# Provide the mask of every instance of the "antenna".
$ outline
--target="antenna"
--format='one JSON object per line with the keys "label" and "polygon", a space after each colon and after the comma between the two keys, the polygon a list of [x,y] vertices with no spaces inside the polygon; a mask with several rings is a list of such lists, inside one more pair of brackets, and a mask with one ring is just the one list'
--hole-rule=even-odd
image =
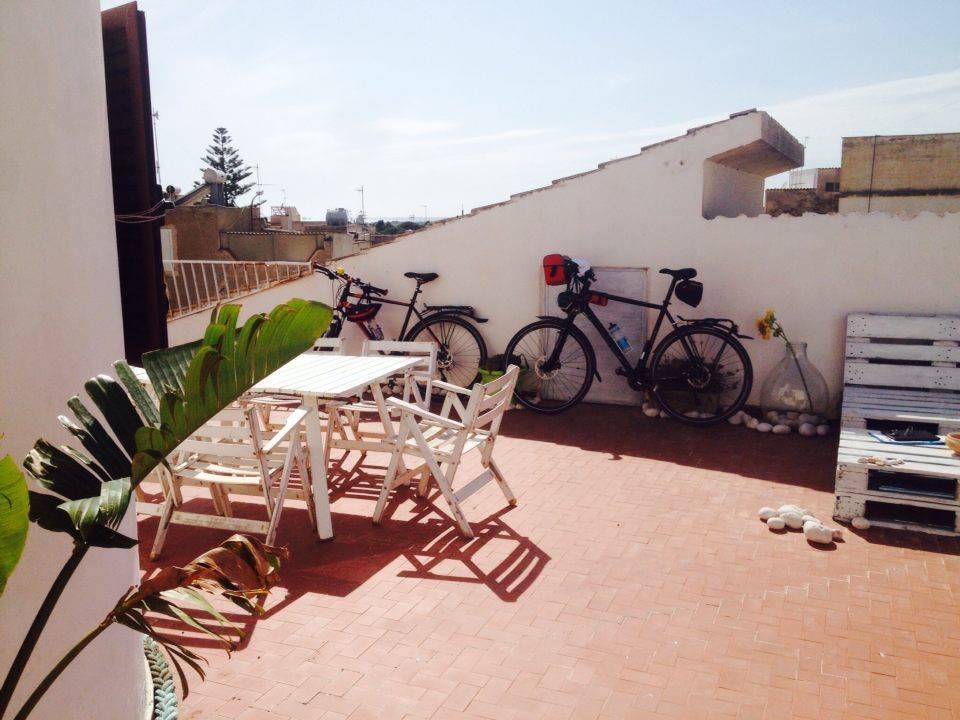
{"label": "antenna", "polygon": [[363,185],[359,186],[361,187],[355,189],[355,191],[360,193],[361,203],[361,212],[357,222],[361,224],[365,222],[366,219],[365,214],[365,190]]}
{"label": "antenna", "polygon": [[160,174],[159,149],[158,146],[158,133],[157,122],[159,119],[159,113],[155,108],[152,113],[153,123],[153,136],[155,148],[155,167],[157,178],[157,184],[162,187],[162,182]]}

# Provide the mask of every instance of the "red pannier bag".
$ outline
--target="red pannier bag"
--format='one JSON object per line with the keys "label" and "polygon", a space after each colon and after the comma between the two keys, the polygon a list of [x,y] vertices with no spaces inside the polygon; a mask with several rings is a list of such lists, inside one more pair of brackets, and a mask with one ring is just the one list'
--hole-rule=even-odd
{"label": "red pannier bag", "polygon": [[566,266],[566,260],[562,254],[551,254],[543,257],[543,267],[545,282],[547,286],[556,286],[568,284],[568,276]]}

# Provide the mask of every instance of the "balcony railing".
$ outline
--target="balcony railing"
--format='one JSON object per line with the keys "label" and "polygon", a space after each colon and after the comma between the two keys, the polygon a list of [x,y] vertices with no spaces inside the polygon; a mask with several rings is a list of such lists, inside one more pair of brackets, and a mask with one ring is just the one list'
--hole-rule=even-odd
{"label": "balcony railing", "polygon": [[164,264],[168,309],[168,320],[211,308],[220,303],[239,298],[310,274],[312,270],[310,263],[274,261],[265,262],[191,260],[167,260]]}

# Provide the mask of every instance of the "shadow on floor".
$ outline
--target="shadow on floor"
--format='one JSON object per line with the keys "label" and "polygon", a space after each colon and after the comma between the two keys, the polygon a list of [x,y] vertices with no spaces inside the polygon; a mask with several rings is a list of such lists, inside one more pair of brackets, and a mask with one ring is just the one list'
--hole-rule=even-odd
{"label": "shadow on floor", "polygon": [[581,448],[586,451],[605,453],[614,461],[627,457],[639,457],[825,491],[833,491],[838,437],[806,438],[794,433],[786,436],[763,434],[724,422],[710,427],[692,427],[671,419],[646,418],[639,407],[583,403],[559,415],[543,415],[527,410],[514,410],[506,414],[501,428],[502,436]]}
{"label": "shadow on floor", "polygon": [[[530,540],[516,532],[503,518],[511,508],[505,508],[485,518],[471,521],[476,537],[472,539],[463,538],[451,519],[435,503],[441,496],[438,490],[421,499],[409,488],[401,488],[392,493],[381,527],[373,526],[369,515],[332,512],[335,537],[330,541],[319,541],[310,526],[304,503],[292,500],[285,504],[277,543],[289,549],[290,557],[284,562],[277,585],[287,593],[281,602],[270,605],[262,617],[269,617],[307,593],[318,593],[346,597],[398,558],[404,558],[411,568],[399,570],[398,576],[449,582],[464,582],[484,585],[503,602],[515,602],[541,574],[550,557]],[[149,552],[159,519],[147,516],[138,521],[141,569],[148,576],[165,566],[183,565],[225,539],[230,534],[218,529],[171,524],[161,559],[150,561]],[[341,498],[375,500],[379,489],[378,467],[365,465],[344,470],[331,478],[331,501]],[[232,506],[236,517],[262,518],[263,507],[247,498],[235,500]],[[225,616],[242,628],[245,638],[240,647],[248,642],[259,618],[229,611]],[[213,513],[212,501],[200,497],[185,499],[184,511]],[[179,634],[178,641],[193,647],[221,647],[211,638]],[[170,618],[155,618],[157,627],[182,632],[186,627]],[[404,520],[391,519],[399,505],[406,504]],[[159,502],[159,495],[148,499]]]}

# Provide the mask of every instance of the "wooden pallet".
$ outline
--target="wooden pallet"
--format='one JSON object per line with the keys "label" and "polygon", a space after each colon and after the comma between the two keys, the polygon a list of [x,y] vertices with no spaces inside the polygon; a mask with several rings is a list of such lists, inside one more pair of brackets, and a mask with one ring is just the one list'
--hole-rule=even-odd
{"label": "wooden pallet", "polygon": [[[901,315],[853,314],[848,316],[841,429],[836,478],[836,519],[849,520],[860,515],[879,525],[952,535],[958,532],[956,513],[960,512],[960,458],[943,446],[914,446],[883,443],[868,434],[867,427],[922,426],[941,434],[960,430],[960,317],[941,315]],[[902,458],[905,464],[881,467],[857,462],[860,457],[875,456]]]}
{"label": "wooden pallet", "polygon": [[857,517],[866,517],[873,526],[951,536],[960,536],[960,508],[953,506],[945,506],[931,507],[924,503],[902,499],[893,500],[886,498],[871,497],[838,492],[835,501],[834,518],[845,522]]}

